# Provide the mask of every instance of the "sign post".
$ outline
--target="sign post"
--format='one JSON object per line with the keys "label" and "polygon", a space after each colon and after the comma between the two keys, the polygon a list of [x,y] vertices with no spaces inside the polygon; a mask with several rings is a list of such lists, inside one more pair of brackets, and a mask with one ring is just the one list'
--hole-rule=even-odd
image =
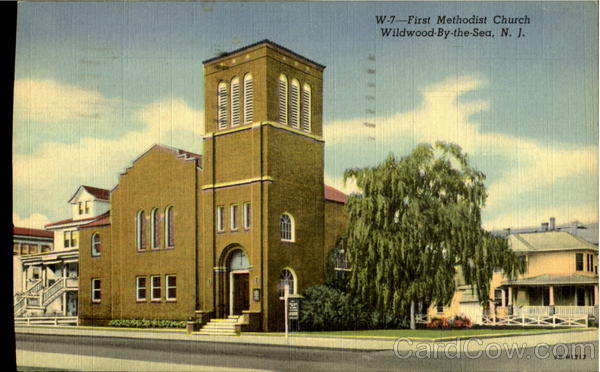
{"label": "sign post", "polygon": [[288,337],[289,329],[288,308],[289,294],[289,284],[285,284],[284,287],[284,296],[285,316],[285,335],[286,339]]}

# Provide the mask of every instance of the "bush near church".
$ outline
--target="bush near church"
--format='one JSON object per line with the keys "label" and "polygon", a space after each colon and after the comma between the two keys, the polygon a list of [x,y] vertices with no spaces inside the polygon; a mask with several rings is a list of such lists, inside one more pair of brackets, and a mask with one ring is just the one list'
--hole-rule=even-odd
{"label": "bush near church", "polygon": [[138,328],[186,328],[186,322],[184,321],[173,320],[155,319],[114,319],[109,322],[107,326],[115,327]]}

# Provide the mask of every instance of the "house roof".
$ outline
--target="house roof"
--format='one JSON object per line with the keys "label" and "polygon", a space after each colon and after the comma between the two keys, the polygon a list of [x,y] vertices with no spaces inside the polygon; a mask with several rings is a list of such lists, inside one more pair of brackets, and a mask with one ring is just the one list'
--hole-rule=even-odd
{"label": "house roof", "polygon": [[42,237],[53,238],[54,234],[54,232],[40,229],[26,228],[13,226],[13,235],[20,235],[29,236]]}
{"label": "house roof", "polygon": [[545,232],[529,233],[512,234],[508,236],[509,243],[511,247],[515,252],[532,253],[538,252],[559,251],[586,250],[598,251],[598,247],[586,241],[567,232],[561,231],[549,231]]}
{"label": "house roof", "polygon": [[501,283],[504,285],[539,286],[544,285],[565,285],[588,284],[598,284],[598,276],[594,277],[576,274],[563,276],[557,275],[549,275],[546,274],[538,276],[512,280],[508,280]]}
{"label": "house roof", "polygon": [[99,200],[101,200],[108,201],[110,196],[110,191],[106,189],[103,189],[91,186],[83,185],[81,185],[69,200],[69,204],[73,199],[79,195],[82,189],[83,189],[89,193],[95,198]]}
{"label": "house roof", "polygon": [[82,223],[79,225],[83,225],[85,223],[83,222],[88,223],[98,218],[103,215],[102,214],[97,216],[80,219],[75,220],[72,218],[62,220],[50,223],[45,225],[45,227],[51,227],[72,223]]}
{"label": "house roof", "polygon": [[468,303],[479,302],[479,300],[477,294],[472,286],[468,285],[460,288],[458,288],[463,290],[463,294],[460,299],[459,303]]}
{"label": "house roof", "polygon": [[267,45],[279,50],[296,58],[298,58],[310,63],[321,69],[325,69],[325,66],[307,58],[285,47],[266,39],[260,41],[237,49],[230,52],[223,53],[217,56],[203,61],[203,64],[211,63],[221,59],[229,57],[233,55],[241,52],[248,49],[254,48],[261,45]]}
{"label": "house roof", "polygon": [[325,184],[324,195],[325,199],[329,201],[332,201],[344,204],[347,202],[348,196],[344,193],[330,186],[326,185]]}
{"label": "house roof", "polygon": [[104,213],[98,216],[97,215],[97,219],[84,225],[80,226],[82,228],[86,228],[90,227],[101,226],[110,225],[110,211],[108,211]]}

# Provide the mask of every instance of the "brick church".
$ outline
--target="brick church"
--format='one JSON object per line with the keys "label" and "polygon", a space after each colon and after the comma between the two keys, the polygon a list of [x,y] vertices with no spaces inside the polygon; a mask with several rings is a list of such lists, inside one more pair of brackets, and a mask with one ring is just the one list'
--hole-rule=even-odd
{"label": "brick church", "polygon": [[203,138],[203,155],[156,144],[137,158],[120,176],[118,185],[110,192],[110,214],[80,229],[80,273],[79,314],[81,324],[105,324],[112,319],[157,319],[186,320],[193,316],[202,325],[212,319],[238,317],[243,330],[280,331],[284,326],[283,290],[287,283],[292,294],[300,294],[305,288],[324,282],[327,255],[345,227],[344,205],[347,195],[324,184],[324,148],[322,114],[322,84],[323,66],[272,42],[265,40],[217,57],[204,61],[205,117],[206,132]]}

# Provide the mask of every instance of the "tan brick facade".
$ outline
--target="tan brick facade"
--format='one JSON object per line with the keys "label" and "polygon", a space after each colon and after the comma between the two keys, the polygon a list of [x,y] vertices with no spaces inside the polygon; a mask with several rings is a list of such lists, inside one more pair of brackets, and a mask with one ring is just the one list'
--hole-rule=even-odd
{"label": "tan brick facade", "polygon": [[[343,204],[326,202],[324,195],[324,142],[322,138],[322,66],[268,41],[256,44],[204,63],[206,132],[202,158],[157,145],[144,154],[121,176],[119,184],[111,194],[111,215],[110,226],[82,228],[80,317],[83,323],[104,322],[109,319],[144,318],[174,319],[226,317],[232,312],[245,314],[250,323],[245,329],[270,331],[283,329],[283,302],[279,299],[280,275],[284,269],[293,271],[297,293],[324,280],[325,256],[345,226]],[[305,84],[310,85],[310,106],[303,101],[298,106],[304,112],[296,112],[304,121],[307,111],[310,116],[310,129],[277,123],[280,110],[278,81],[280,74],[285,74],[289,82],[297,78],[301,94]],[[167,250],[164,243],[166,232],[161,230],[159,249],[151,249],[151,212],[155,207],[161,215],[159,225],[165,230],[165,210],[172,206],[174,213],[175,247]],[[218,102],[219,83],[230,84],[235,77],[239,78],[241,100],[239,125],[233,126],[233,101],[230,95]],[[146,227],[145,250],[136,248],[137,216],[142,209],[145,214]],[[102,234],[106,242],[101,257],[90,257],[90,239],[94,232]],[[250,91],[243,84],[246,74],[252,75],[252,120],[246,124],[245,94]],[[295,228],[292,241],[282,239],[280,219],[284,213],[290,215]],[[95,277],[102,279],[102,299],[98,304],[91,301],[91,282]],[[161,277],[162,297],[159,301],[151,301],[151,277],[155,275]],[[176,302],[166,299],[166,275],[176,275]],[[136,282],[138,277],[146,277],[147,301],[136,299]],[[216,225],[219,207],[223,208],[223,231]],[[228,124],[218,127],[220,110],[225,110]],[[245,204],[250,206],[250,227],[245,226]],[[226,101],[226,109],[217,105]]]}

